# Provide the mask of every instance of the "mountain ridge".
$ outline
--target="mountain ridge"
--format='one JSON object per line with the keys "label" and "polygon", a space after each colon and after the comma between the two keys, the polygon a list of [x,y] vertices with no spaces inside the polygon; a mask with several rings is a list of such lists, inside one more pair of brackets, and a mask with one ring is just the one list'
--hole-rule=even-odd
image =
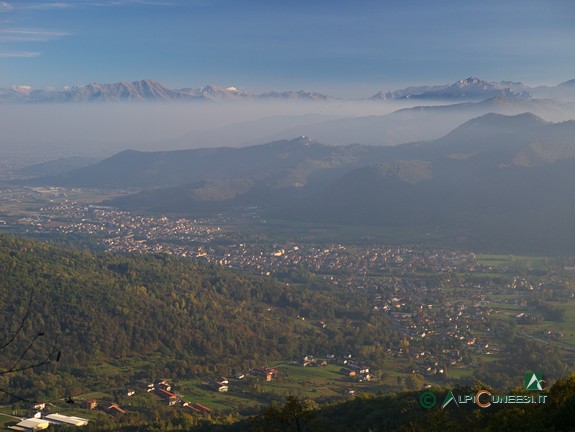
{"label": "mountain ridge", "polygon": [[[21,85],[0,89],[0,102],[29,102],[42,103],[134,101],[183,101],[252,100],[272,99],[285,100],[330,101],[338,98],[310,90],[269,91],[258,94],[233,86],[224,87],[215,85],[208,85],[197,88],[187,88],[171,89],[156,80],[143,79],[138,81],[109,83],[91,83],[84,86],[67,87],[62,90],[43,90]],[[479,101],[495,97],[503,97],[521,99],[529,99],[535,97],[552,97],[560,99],[565,90],[572,98],[573,80],[566,81],[556,86],[529,87],[519,82],[508,81],[490,82],[472,76],[452,83],[440,85],[413,86],[391,91],[381,91],[363,100],[426,100]]]}
{"label": "mountain ridge", "polygon": [[488,82],[472,76],[466,79],[460,80],[452,84],[409,87],[402,89],[389,92],[379,92],[370,98],[373,100],[391,100],[414,99],[442,99],[446,100],[453,99],[482,100],[493,97],[500,96],[530,99],[533,96],[522,83],[514,83],[509,81],[493,82]]}

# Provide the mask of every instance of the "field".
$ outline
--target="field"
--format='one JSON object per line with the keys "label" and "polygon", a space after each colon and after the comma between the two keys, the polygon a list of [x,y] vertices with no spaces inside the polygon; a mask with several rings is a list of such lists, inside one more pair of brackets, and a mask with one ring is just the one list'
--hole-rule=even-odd
{"label": "field", "polygon": [[553,258],[546,257],[532,256],[508,255],[486,254],[479,254],[477,257],[478,262],[484,266],[493,268],[498,271],[512,271],[516,270],[543,271],[549,268],[553,261]]}
{"label": "field", "polygon": [[[254,413],[274,400],[282,400],[289,396],[313,399],[340,399],[349,394],[370,393],[400,388],[397,381],[397,375],[406,378],[409,374],[387,371],[382,378],[369,382],[361,382],[345,376],[340,372],[341,366],[332,363],[322,367],[304,367],[283,361],[273,362],[268,366],[275,368],[280,373],[268,382],[264,378],[247,374],[243,379],[229,378],[229,391],[220,393],[206,385],[208,378],[186,379],[178,379],[170,377],[163,377],[173,385],[172,391],[179,396],[182,400],[207,406],[214,411],[222,413],[236,411],[243,413]],[[148,362],[154,359],[129,358],[111,363],[103,363],[91,369],[88,380],[95,381],[99,380],[106,381],[115,376],[128,376],[137,370],[146,370],[149,366]],[[129,411],[131,406],[136,407],[148,406],[152,403],[164,404],[158,396],[128,384],[127,387],[136,389],[136,396],[126,397],[123,391],[119,400],[122,407]],[[83,406],[84,400],[97,399],[100,405],[110,403],[118,399],[117,391],[95,391],[89,393],[73,396],[79,405]],[[69,410],[69,406],[62,407]]]}
{"label": "field", "polygon": [[[21,420],[18,418],[8,415],[0,414],[0,428],[5,429],[9,428],[7,427],[17,423]],[[0,411],[3,412],[9,412],[11,408],[7,407],[0,407]]]}
{"label": "field", "polygon": [[403,229],[395,228],[391,229],[379,227],[311,223],[268,219],[262,224],[242,226],[242,228],[256,234],[263,234],[268,238],[276,241],[288,238],[299,242],[322,243],[343,243],[347,245],[380,244],[387,244],[394,245],[415,243],[442,244],[445,240],[442,236],[432,233],[426,228],[417,228]]}

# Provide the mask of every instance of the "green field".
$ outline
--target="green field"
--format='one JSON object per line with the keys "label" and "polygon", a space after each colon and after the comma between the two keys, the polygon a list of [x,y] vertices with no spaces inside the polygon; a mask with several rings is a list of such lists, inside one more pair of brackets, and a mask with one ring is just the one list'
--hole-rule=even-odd
{"label": "green field", "polygon": [[19,422],[20,420],[21,419],[17,418],[7,415],[0,414],[0,427],[4,429],[7,429],[7,427],[15,424]]}
{"label": "green field", "polygon": [[473,369],[469,368],[453,368],[448,370],[448,377],[454,379],[460,379],[468,377],[472,375],[473,371]]}
{"label": "green field", "polygon": [[548,270],[554,258],[535,256],[507,255],[490,254],[477,254],[477,261],[482,265],[503,271],[506,270]]}
{"label": "green field", "polygon": [[368,244],[389,244],[394,245],[416,243],[424,243],[441,244],[446,240],[440,235],[430,233],[428,228],[412,228],[408,229],[392,228],[393,229],[374,226],[359,226],[289,221],[269,219],[262,223],[256,225],[242,226],[243,229],[256,233],[263,234],[270,239],[277,240],[293,239],[299,242],[314,242],[345,243],[349,245]]}
{"label": "green field", "polygon": [[331,364],[324,367],[304,367],[279,362],[274,366],[282,375],[267,382],[263,378],[248,376],[242,380],[230,379],[229,392],[220,393],[207,387],[202,380],[190,380],[178,382],[177,392],[182,394],[183,398],[193,403],[199,403],[217,411],[228,411],[240,409],[257,409],[269,404],[269,400],[284,399],[288,396],[315,399],[323,397],[343,397],[348,389],[354,389],[356,393],[367,392],[377,392],[382,385],[378,382],[358,382],[345,376],[339,372],[341,366]]}

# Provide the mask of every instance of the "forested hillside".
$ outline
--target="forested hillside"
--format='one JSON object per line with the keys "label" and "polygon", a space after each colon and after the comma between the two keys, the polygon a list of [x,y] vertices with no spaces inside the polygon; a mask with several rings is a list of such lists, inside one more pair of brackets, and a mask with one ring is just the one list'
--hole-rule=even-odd
{"label": "forested hillside", "polygon": [[[166,255],[144,256],[104,255],[60,249],[41,243],[0,235],[0,327],[6,340],[25,316],[23,331],[4,353],[0,361],[5,368],[23,352],[28,343],[39,331],[44,334],[20,363],[33,363],[55,344],[61,352],[60,363],[11,377],[13,387],[32,397],[68,391],[71,386],[86,387],[85,373],[98,362],[131,357],[143,358],[143,367],[148,372],[181,377],[204,376],[211,373],[228,374],[235,370],[263,365],[267,361],[290,358],[308,354],[355,351],[365,346],[396,344],[383,316],[374,313],[358,299],[344,293],[326,291],[312,281],[304,286],[281,283],[266,277],[251,277],[186,259],[172,258]],[[325,329],[314,325],[309,320],[329,320],[334,324]],[[371,361],[383,361],[373,352]]]}

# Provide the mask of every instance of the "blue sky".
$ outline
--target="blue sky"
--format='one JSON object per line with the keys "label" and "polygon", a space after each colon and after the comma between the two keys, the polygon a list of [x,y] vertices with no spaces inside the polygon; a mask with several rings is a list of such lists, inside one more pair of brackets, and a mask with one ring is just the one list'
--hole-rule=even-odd
{"label": "blue sky", "polygon": [[294,89],[312,89],[336,95],[363,96],[408,85],[450,82],[473,75],[491,81],[505,80],[522,81],[529,84],[555,84],[575,77],[575,2],[568,0],[378,0],[339,1],[335,0],[59,0],[0,0],[0,86],[29,85],[38,88],[145,79],[158,80],[171,87],[198,87],[206,84],[233,85],[255,91]]}

